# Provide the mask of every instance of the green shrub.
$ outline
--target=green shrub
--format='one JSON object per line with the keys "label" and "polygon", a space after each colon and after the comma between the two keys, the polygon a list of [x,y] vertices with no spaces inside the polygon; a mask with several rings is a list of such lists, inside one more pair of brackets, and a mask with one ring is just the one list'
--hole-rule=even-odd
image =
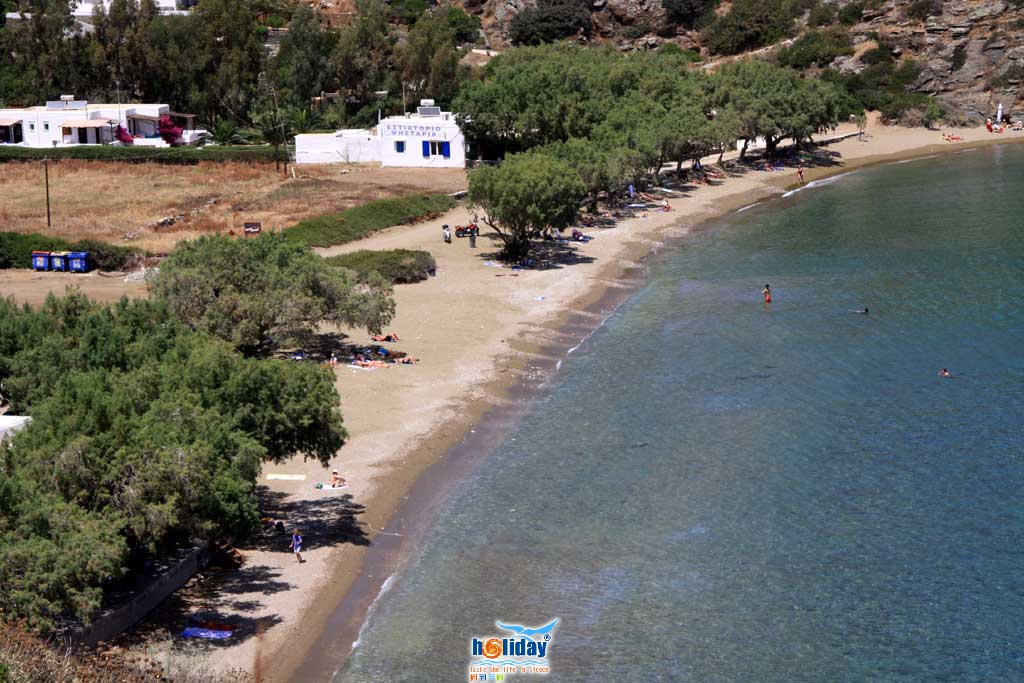
{"label": "green shrub", "polygon": [[674,43],[666,42],[657,48],[657,53],[663,55],[677,56],[689,62],[696,63],[702,61],[700,53],[692,49],[685,49]]}
{"label": "green shrub", "polygon": [[703,32],[704,43],[715,54],[735,54],[776,42],[791,33],[795,16],[794,12],[803,10],[798,4],[791,4],[781,0],[735,0],[729,13],[718,17]]}
{"label": "green shrub", "polygon": [[92,266],[104,270],[120,270],[142,255],[139,251],[127,247],[90,240],[83,240],[72,243],[60,238],[31,233],[0,232],[0,269],[17,268],[29,268],[31,264],[31,251],[89,251]]}
{"label": "green shrub", "polygon": [[[102,161],[145,162],[192,165],[200,161],[227,162],[237,161],[246,162],[273,162],[275,158],[275,150],[268,146],[220,146],[157,148],[90,145],[58,148],[34,148],[10,146],[0,146],[0,162],[34,160],[45,158],[54,159],[73,159]],[[283,158],[283,151],[278,151],[277,158]]]}
{"label": "green shrub", "polygon": [[630,40],[636,40],[654,31],[649,21],[642,20],[632,25],[627,26],[623,32],[624,37]]}
{"label": "green shrub", "polygon": [[941,1],[937,0],[916,0],[908,6],[906,11],[908,18],[923,22],[931,15],[941,13],[942,9]]}
{"label": "green shrub", "polygon": [[542,0],[537,6],[524,9],[513,17],[509,27],[509,33],[512,43],[516,45],[539,45],[570,37],[579,33],[589,37],[592,27],[589,5],[582,0]]}
{"label": "green shrub", "polygon": [[839,9],[838,16],[839,22],[845,25],[853,25],[859,23],[863,14],[865,8],[865,4],[859,1],[855,1],[848,4]]}
{"label": "green shrub", "polygon": [[872,65],[884,63],[891,63],[896,60],[890,48],[885,45],[881,45],[864,53],[860,58],[865,64]]}
{"label": "green shrub", "polygon": [[852,54],[852,42],[847,32],[843,29],[836,28],[828,30],[812,30],[802,36],[788,47],[781,50],[778,56],[779,64],[797,69],[805,69],[814,65],[824,67],[833,61],[837,56]]}
{"label": "green shrub", "polygon": [[284,27],[287,23],[285,19],[279,15],[275,14],[270,14],[272,15],[267,16],[264,23],[267,27],[272,28],[279,29]]}
{"label": "green shrub", "polygon": [[954,50],[952,57],[951,64],[952,71],[957,71],[963,67],[967,59],[966,49],[964,45],[958,45]]}
{"label": "green shrub", "polygon": [[390,14],[394,20],[409,25],[414,24],[419,17],[427,10],[428,4],[425,0],[393,0],[388,5]]}
{"label": "green shrub", "polygon": [[308,219],[284,230],[286,238],[316,247],[323,247],[342,244],[360,239],[380,230],[395,226],[424,220],[448,210],[456,203],[449,195],[436,194],[432,195],[416,195],[399,198],[378,200],[334,214]]}
{"label": "green shrub", "polygon": [[668,18],[672,23],[690,28],[697,26],[701,19],[711,13],[718,4],[718,0],[662,0],[662,5],[666,12]]}
{"label": "green shrub", "polygon": [[388,280],[396,284],[414,283],[427,279],[436,269],[436,262],[430,253],[420,250],[411,250],[397,249],[379,251],[363,250],[327,258],[326,262],[332,266],[345,268],[355,271],[361,279],[374,272],[378,273]]}
{"label": "green shrub", "polygon": [[836,10],[831,4],[817,4],[811,10],[808,19],[808,23],[815,28],[832,24],[836,19]]}

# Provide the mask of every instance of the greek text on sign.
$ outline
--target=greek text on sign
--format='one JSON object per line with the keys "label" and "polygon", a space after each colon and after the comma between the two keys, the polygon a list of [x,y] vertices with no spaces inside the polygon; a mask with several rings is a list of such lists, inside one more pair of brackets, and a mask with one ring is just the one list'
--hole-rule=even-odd
{"label": "greek text on sign", "polygon": [[384,126],[384,132],[389,135],[405,135],[415,137],[429,137],[439,135],[443,132],[443,127],[439,125],[398,124],[388,124]]}

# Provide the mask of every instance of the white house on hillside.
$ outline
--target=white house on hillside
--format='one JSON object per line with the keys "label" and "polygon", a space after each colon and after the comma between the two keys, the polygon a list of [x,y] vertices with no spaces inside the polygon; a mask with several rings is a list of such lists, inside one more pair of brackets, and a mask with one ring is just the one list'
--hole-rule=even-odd
{"label": "white house on hillside", "polygon": [[[104,9],[109,11],[110,0],[85,0],[72,5],[72,14],[87,31],[92,29],[90,21],[97,5],[103,5]],[[196,3],[190,0],[154,0],[160,13],[166,15],[187,14],[186,8]],[[22,17],[21,12],[6,12],[6,21],[11,22],[21,21]],[[25,12],[25,18],[31,16],[31,12]]]}
{"label": "white house on hillside", "polygon": [[195,115],[172,112],[165,104],[93,104],[64,95],[59,101],[49,101],[43,106],[0,109],[0,143],[42,148],[78,145],[107,144],[116,140],[116,129],[120,124],[132,136],[134,145],[161,147],[168,146],[158,133],[157,124],[161,116],[168,115],[184,131],[177,144],[192,144],[206,132],[194,128]]}
{"label": "white house on hillside", "polygon": [[[104,9],[109,11],[111,0],[83,0],[73,7],[73,16],[83,18],[92,17],[96,5],[103,5]],[[161,14],[185,14],[185,11],[179,11],[179,0],[155,0],[156,5]]]}
{"label": "white house on hillside", "polygon": [[384,166],[464,168],[466,159],[466,153],[464,137],[451,112],[443,112],[429,100],[423,100],[416,113],[383,118],[374,129],[348,129],[326,134],[304,134],[295,136],[296,164],[362,163],[377,162]]}

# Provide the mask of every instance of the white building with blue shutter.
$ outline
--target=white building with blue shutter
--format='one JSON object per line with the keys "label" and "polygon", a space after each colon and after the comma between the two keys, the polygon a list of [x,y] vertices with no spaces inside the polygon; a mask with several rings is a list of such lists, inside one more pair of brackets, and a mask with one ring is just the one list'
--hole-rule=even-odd
{"label": "white building with blue shutter", "polygon": [[326,134],[303,134],[295,136],[296,164],[363,163],[377,162],[384,166],[465,168],[466,154],[464,137],[451,112],[443,112],[428,101],[423,101],[415,114],[411,113],[383,118],[374,129],[348,129]]}

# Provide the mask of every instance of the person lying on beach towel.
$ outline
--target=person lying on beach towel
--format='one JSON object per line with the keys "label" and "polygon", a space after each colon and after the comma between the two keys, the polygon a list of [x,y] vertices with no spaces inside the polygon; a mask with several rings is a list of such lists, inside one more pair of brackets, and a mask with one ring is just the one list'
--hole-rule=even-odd
{"label": "person lying on beach towel", "polygon": [[373,360],[368,359],[361,353],[357,353],[351,362],[351,365],[353,365],[364,368],[386,368],[390,366],[386,361]]}
{"label": "person lying on beach towel", "polygon": [[406,356],[392,359],[392,363],[399,364],[403,364],[414,365],[420,360],[411,356],[406,355]]}
{"label": "person lying on beach towel", "polygon": [[397,334],[393,333],[389,333],[386,335],[375,335],[371,337],[372,340],[378,342],[399,342],[400,340]]}

